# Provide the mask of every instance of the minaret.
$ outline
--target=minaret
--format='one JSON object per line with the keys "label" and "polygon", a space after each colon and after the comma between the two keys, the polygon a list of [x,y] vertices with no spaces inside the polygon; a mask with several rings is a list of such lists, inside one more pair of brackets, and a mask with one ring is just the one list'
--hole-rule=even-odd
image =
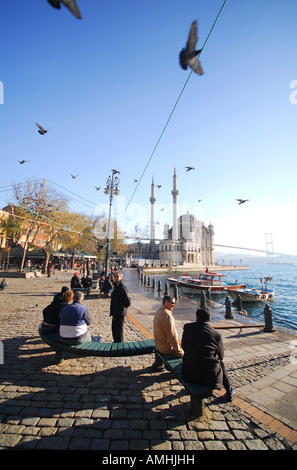
{"label": "minaret", "polygon": [[156,200],[155,196],[155,192],[154,177],[152,178],[151,191],[151,198],[150,196],[151,210],[150,229],[150,243],[154,243],[155,239],[155,204]]}
{"label": "minaret", "polygon": [[176,169],[174,166],[173,185],[173,190],[171,191],[173,198],[173,216],[172,235],[172,240],[174,241],[178,240],[178,234],[177,215],[177,195],[178,197],[177,182]]}

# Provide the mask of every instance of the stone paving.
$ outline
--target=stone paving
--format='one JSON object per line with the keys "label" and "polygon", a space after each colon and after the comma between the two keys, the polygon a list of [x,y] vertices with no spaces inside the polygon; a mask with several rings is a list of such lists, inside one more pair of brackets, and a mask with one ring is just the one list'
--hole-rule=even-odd
{"label": "stone paving", "polygon": [[[18,280],[18,285],[11,279],[9,289],[0,294],[9,297],[12,308],[0,312],[0,338],[4,347],[4,364],[0,364],[0,449],[132,451],[179,451],[184,452],[202,450],[296,450],[295,430],[291,428],[291,434],[281,433],[270,426],[272,417],[268,415],[267,424],[245,409],[246,402],[237,397],[237,403],[225,403],[222,395],[208,399],[204,418],[197,419],[189,414],[189,397],[180,384],[169,372],[157,373],[152,372],[153,355],[119,358],[78,358],[70,357],[59,365],[53,365],[54,352],[40,340],[37,329],[42,317],[42,310],[60,288],[70,282],[70,273],[53,273],[50,285],[46,277]],[[237,386],[246,386],[289,365],[288,354],[274,355],[269,349],[264,361],[256,361],[247,354],[246,359],[228,358],[227,366],[231,380],[236,380]],[[92,314],[93,321],[90,329],[94,334],[101,333],[104,341],[111,341],[111,330],[108,299],[100,299],[93,293],[85,302]],[[125,340],[144,339],[147,335],[128,317],[125,324]],[[13,314],[14,300],[20,293],[19,283],[23,284],[24,299],[31,292],[31,306],[19,306]]]}

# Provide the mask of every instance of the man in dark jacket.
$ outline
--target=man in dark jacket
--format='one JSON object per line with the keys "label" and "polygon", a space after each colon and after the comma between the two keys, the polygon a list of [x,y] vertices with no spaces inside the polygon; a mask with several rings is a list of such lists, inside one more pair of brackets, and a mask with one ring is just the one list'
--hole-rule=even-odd
{"label": "man in dark jacket", "polygon": [[111,295],[110,312],[110,316],[112,316],[112,331],[114,342],[123,342],[124,338],[123,329],[125,317],[127,313],[127,308],[130,306],[131,302],[126,286],[122,282],[122,276],[120,272],[116,272],[114,275],[114,289]]}
{"label": "man in dark jacket", "polygon": [[225,367],[223,363],[224,349],[221,334],[210,325],[210,311],[206,308],[199,308],[196,312],[196,322],[183,325],[184,327],[181,345],[184,351],[183,361],[181,370],[183,377],[191,382],[203,384],[211,387],[214,389],[221,389],[222,384],[226,390],[226,399],[231,402],[235,392],[231,387]]}

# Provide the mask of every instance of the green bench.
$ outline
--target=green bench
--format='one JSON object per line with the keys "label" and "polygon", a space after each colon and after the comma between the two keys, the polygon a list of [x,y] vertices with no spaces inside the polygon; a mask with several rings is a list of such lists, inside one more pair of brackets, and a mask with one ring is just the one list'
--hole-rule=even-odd
{"label": "green bench", "polygon": [[205,405],[205,398],[212,396],[213,389],[211,387],[190,382],[184,379],[181,374],[182,358],[178,356],[166,355],[161,354],[158,350],[155,349],[155,355],[156,359],[155,363],[157,366],[156,371],[163,369],[160,366],[160,362],[164,364],[167,370],[171,371],[174,375],[185,388],[190,395],[191,400],[190,405],[190,413],[194,416],[198,417],[202,417],[204,413]]}
{"label": "green bench", "polygon": [[153,339],[151,339],[140,341],[124,342],[120,343],[108,342],[86,342],[76,345],[71,345],[60,342],[59,333],[45,333],[42,329],[42,325],[40,325],[38,330],[41,338],[44,342],[56,350],[55,363],[60,363],[64,359],[65,353],[70,353],[79,356],[85,357],[89,356],[106,357],[118,357],[140,355],[153,353],[155,350],[155,344]]}

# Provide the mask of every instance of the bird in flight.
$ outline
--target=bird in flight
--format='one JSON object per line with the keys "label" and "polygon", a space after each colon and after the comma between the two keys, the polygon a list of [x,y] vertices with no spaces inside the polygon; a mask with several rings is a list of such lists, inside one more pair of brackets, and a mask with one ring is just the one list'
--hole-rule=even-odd
{"label": "bird in flight", "polygon": [[194,71],[200,75],[204,74],[203,73],[199,60],[197,60],[197,56],[201,53],[201,49],[195,51],[196,44],[198,40],[197,33],[197,23],[198,22],[194,21],[191,26],[191,27],[186,47],[182,49],[179,55],[179,61],[181,66],[185,71],[189,65],[192,69]]}
{"label": "bird in flight", "polygon": [[79,175],[75,175],[71,174],[72,179],[74,179]]}
{"label": "bird in flight", "polygon": [[242,204],[248,201],[247,199],[243,200],[245,199],[236,199],[238,202],[239,200],[238,204]]}
{"label": "bird in flight", "polygon": [[95,186],[96,191],[100,190],[100,187]]}
{"label": "bird in flight", "polygon": [[160,187],[161,189],[161,185],[157,185],[158,190]]}
{"label": "bird in flight", "polygon": [[49,4],[55,8],[57,9],[61,9],[61,3],[63,3],[77,19],[81,19],[82,17],[78,7],[75,0],[48,0]]}
{"label": "bird in flight", "polygon": [[135,179],[132,181],[136,182],[139,180]]}
{"label": "bird in flight", "polygon": [[188,171],[193,170],[196,168],[188,166],[184,168],[188,169],[186,170]]}
{"label": "bird in flight", "polygon": [[20,164],[23,164],[29,161],[23,160],[19,161]]}
{"label": "bird in flight", "polygon": [[42,126],[37,123],[36,124],[39,129],[38,128],[38,132],[42,135],[43,135],[48,132],[49,128],[48,130],[45,130]]}

